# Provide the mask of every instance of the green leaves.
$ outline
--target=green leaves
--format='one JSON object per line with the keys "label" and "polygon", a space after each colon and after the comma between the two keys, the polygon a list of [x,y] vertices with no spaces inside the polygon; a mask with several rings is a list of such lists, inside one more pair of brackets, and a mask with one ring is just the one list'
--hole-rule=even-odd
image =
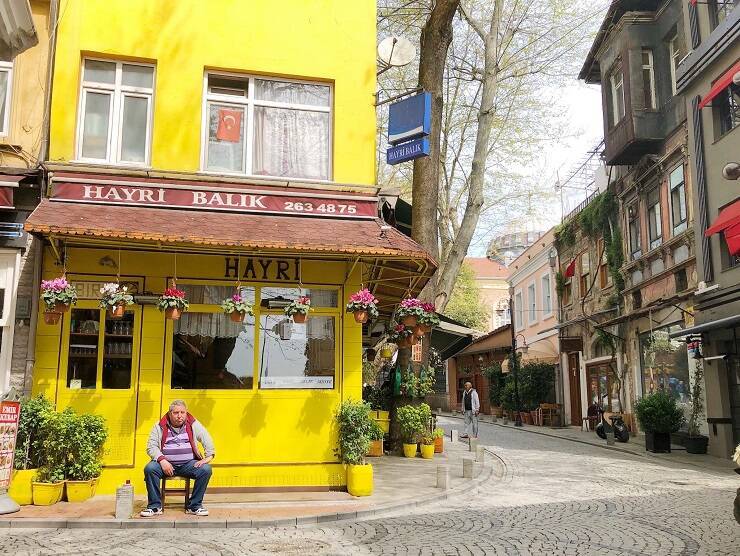
{"label": "green leaves", "polygon": [[364,459],[369,449],[371,437],[378,434],[374,427],[378,425],[370,418],[370,404],[360,401],[349,400],[342,402],[335,416],[335,421],[338,427],[339,447],[335,452],[344,464],[359,465],[364,464]]}
{"label": "green leaves", "polygon": [[641,428],[646,432],[669,433],[678,431],[684,423],[685,419],[682,409],[678,407],[675,399],[663,390],[659,390],[640,399],[635,405],[635,412]]}
{"label": "green leaves", "polygon": [[14,468],[20,470],[38,468],[41,451],[41,438],[39,433],[41,424],[47,412],[53,412],[53,406],[50,400],[46,399],[42,394],[37,397],[22,401],[18,430],[14,462]]}
{"label": "green leaves", "polygon": [[424,434],[429,431],[429,426],[431,418],[431,409],[428,404],[423,403],[417,406],[407,405],[398,408],[396,415],[403,439],[409,444],[419,442]]}

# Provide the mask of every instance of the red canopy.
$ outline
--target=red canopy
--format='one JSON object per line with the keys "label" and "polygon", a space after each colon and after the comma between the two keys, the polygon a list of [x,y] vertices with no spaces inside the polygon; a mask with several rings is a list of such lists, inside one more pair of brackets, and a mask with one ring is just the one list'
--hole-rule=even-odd
{"label": "red canopy", "polygon": [[699,109],[703,108],[732,83],[734,74],[740,72],[740,61],[739,61],[718,79],[711,88],[709,92],[701,101],[698,106]]}
{"label": "red canopy", "polygon": [[724,232],[725,239],[727,243],[730,255],[734,256],[740,253],[740,200],[736,200],[735,202],[721,210],[717,218],[712,225],[706,230],[705,235],[707,237],[719,232]]}

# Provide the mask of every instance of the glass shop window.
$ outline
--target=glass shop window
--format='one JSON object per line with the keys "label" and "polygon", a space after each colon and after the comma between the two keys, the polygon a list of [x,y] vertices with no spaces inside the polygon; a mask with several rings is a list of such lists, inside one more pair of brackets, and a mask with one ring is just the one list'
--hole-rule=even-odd
{"label": "glass shop window", "polygon": [[260,389],[331,389],[335,387],[336,353],[335,316],[310,316],[304,324],[294,324],[282,314],[260,316]]}
{"label": "glass shop window", "polygon": [[643,388],[643,392],[647,394],[662,390],[666,391],[681,404],[690,404],[690,389],[688,356],[686,343],[680,339],[669,339],[669,333],[682,329],[681,324],[676,324],[639,335]]}
{"label": "glass shop window", "polygon": [[289,302],[295,300],[302,295],[310,297],[312,308],[334,308],[338,307],[338,290],[322,289],[303,289],[303,294],[297,286],[292,288],[286,287],[263,287],[261,290],[261,307],[264,309],[283,309]]}

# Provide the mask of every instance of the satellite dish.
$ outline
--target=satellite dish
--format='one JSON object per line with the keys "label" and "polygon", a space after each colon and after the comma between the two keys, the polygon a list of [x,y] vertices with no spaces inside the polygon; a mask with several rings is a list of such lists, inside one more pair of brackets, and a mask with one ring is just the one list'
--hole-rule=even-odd
{"label": "satellite dish", "polygon": [[398,67],[406,65],[412,61],[416,56],[416,48],[409,40],[403,37],[390,36],[384,39],[379,44],[377,50],[379,59],[385,66],[394,66]]}

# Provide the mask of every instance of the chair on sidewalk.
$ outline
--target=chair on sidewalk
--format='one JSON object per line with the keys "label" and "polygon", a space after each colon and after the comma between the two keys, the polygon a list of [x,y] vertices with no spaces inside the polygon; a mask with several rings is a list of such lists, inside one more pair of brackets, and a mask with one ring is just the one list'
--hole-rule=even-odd
{"label": "chair on sidewalk", "polygon": [[[161,489],[161,500],[163,510],[165,505],[165,498],[167,493],[174,495],[184,495],[184,506],[186,510],[188,507],[190,497],[191,479],[188,477],[175,476],[171,477],[166,476],[162,478]],[[184,480],[184,488],[172,487],[167,487],[166,482],[169,480]]]}
{"label": "chair on sidewalk", "polygon": [[560,404],[552,403],[541,403],[539,408],[540,422],[540,426],[557,426],[560,422]]}

